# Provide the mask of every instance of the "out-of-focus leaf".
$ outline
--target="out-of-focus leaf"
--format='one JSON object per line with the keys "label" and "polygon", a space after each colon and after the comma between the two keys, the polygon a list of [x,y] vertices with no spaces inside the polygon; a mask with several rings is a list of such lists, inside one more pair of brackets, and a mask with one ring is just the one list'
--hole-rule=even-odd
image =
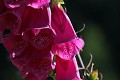
{"label": "out-of-focus leaf", "polygon": [[93,71],[90,75],[90,80],[97,80],[98,78],[98,70]]}

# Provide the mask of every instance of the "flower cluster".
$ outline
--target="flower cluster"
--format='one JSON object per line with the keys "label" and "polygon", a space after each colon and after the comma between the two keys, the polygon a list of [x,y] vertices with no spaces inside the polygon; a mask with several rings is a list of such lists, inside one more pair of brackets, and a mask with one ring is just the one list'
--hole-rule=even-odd
{"label": "flower cluster", "polygon": [[[0,0],[0,43],[2,43],[6,48],[10,54],[10,58],[12,63],[20,70],[20,74],[23,79],[24,77],[24,80],[47,80],[47,78],[51,71],[55,70],[56,74],[56,80],[81,80],[75,55],[81,50],[84,45],[84,41],[81,38],[77,37],[69,18],[63,9],[59,7],[58,3],[56,3],[56,0],[52,1],[52,8],[50,4],[51,2],[50,0]],[[55,60],[52,58],[55,57]]]}

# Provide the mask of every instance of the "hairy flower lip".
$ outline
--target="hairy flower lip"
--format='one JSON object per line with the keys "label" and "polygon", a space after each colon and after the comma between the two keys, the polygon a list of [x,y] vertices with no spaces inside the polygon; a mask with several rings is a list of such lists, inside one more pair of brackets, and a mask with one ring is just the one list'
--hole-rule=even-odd
{"label": "hairy flower lip", "polygon": [[57,55],[63,59],[67,60],[71,60],[79,51],[80,50],[82,49],[84,45],[84,41],[80,38],[76,38],[72,40],[64,43],[53,45],[52,49],[52,53],[56,54]]}

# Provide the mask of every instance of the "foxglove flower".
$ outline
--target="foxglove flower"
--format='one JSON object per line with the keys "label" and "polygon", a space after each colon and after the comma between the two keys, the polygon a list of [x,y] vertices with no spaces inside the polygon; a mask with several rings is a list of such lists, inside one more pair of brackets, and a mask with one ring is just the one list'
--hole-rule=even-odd
{"label": "foxglove flower", "polygon": [[66,13],[62,10],[55,4],[54,3],[52,10],[52,26],[56,33],[57,37],[56,36],[54,44],[52,48],[52,53],[56,55],[57,55],[56,60],[56,80],[81,80],[79,76],[79,72],[77,64],[75,57],[75,56],[79,51],[80,50],[81,50],[84,45],[84,41],[80,38],[78,38],[69,19]]}

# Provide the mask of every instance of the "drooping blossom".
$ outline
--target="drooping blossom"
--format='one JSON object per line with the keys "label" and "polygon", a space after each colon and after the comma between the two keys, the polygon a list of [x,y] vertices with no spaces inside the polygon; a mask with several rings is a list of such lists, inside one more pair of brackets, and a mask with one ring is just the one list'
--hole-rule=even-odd
{"label": "drooping blossom", "polygon": [[59,6],[55,4],[54,6],[53,4],[52,13],[52,26],[53,28],[56,32],[57,38],[55,38],[55,40],[52,50],[53,54],[57,55],[56,60],[56,80],[74,80],[76,79],[81,80],[79,74],[79,72],[77,64],[75,57],[75,56],[79,51],[80,50],[81,50],[84,45],[84,41],[80,38],[76,37],[78,36],[76,35],[72,25],[70,21],[70,20],[65,12],[58,7]]}

